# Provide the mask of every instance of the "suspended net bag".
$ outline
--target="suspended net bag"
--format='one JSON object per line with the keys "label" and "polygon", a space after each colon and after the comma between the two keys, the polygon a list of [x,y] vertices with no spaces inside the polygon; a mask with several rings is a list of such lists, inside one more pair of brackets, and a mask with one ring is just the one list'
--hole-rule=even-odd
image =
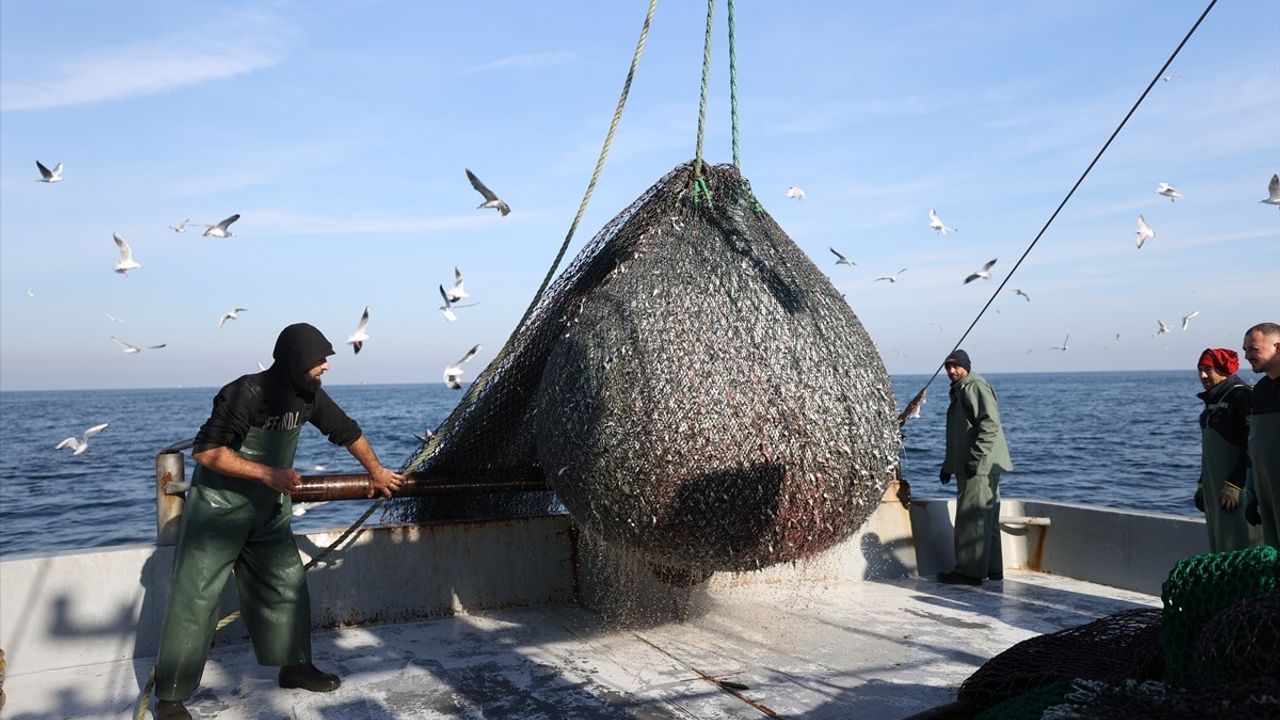
{"label": "suspended net bag", "polygon": [[422,473],[478,482],[544,477],[576,521],[607,542],[621,544],[654,565],[707,571],[752,569],[811,556],[851,535],[874,511],[897,463],[899,440],[890,381],[871,339],[831,282],[760,206],[734,166],[703,167],[701,176],[711,194],[694,193],[694,162],[671,171],[604,227],[559,278],[479,381],[471,402],[460,406],[410,464]]}

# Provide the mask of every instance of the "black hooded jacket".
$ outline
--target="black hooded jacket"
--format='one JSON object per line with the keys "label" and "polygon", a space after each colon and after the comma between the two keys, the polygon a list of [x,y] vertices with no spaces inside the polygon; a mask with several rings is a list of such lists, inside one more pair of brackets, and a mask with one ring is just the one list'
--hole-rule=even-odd
{"label": "black hooded jacket", "polygon": [[332,346],[319,330],[309,324],[299,323],[286,327],[279,336],[273,354],[275,361],[266,371],[242,376],[222,388],[214,399],[212,414],[196,435],[193,452],[197,453],[217,447],[227,447],[237,451],[252,426],[266,430],[290,430],[310,421],[336,445],[347,446],[363,435],[360,426],[339,408],[322,388],[312,392],[305,386],[305,377],[310,370],[334,353]]}

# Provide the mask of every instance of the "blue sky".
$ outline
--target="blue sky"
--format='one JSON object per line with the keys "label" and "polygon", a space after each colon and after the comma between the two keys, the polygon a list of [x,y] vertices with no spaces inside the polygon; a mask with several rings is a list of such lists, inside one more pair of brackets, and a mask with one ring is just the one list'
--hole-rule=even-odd
{"label": "blue sky", "polygon": [[[443,366],[482,342],[470,380],[508,337],[562,240],[585,187],[622,83],[647,3],[391,3],[52,3],[16,0],[0,4],[0,389],[217,386],[268,361],[275,335],[287,322],[310,321],[340,345],[369,304],[372,338],[358,357],[342,346],[327,382],[439,382]],[[990,257],[1000,280],[1202,9],[1201,2],[1146,2],[864,4],[805,2],[737,3],[743,170],[765,207],[833,280],[876,341],[890,372],[931,372],[997,285],[960,281]],[[1280,211],[1258,203],[1280,159],[1280,3],[1220,2],[1117,141],[965,344],[978,368],[988,372],[1191,368],[1205,346],[1237,347],[1246,326],[1280,317]],[[609,163],[569,257],[604,223],[668,170],[693,156],[705,5],[671,0],[660,5]],[[716,163],[730,160],[724,4],[719,5],[706,157]],[[478,305],[452,324],[439,315],[437,289],[458,265]],[[512,205],[511,216],[480,210],[462,171],[469,166]],[[218,240],[166,229],[184,218],[210,224],[237,212],[236,237]],[[113,273],[115,231],[127,238],[144,268],[124,277]],[[65,164],[64,183],[40,184],[34,161]],[[109,336],[137,344],[169,344],[164,350],[124,356]],[[1197,309],[1188,331],[1153,337],[1158,319],[1173,324]],[[961,231],[941,238],[927,227],[930,207]],[[1140,212],[1158,233],[1139,251],[1133,243]],[[1175,205],[1152,192],[1162,180],[1185,193]],[[233,305],[250,309],[219,330],[218,316]],[[859,264],[835,268],[832,245]],[[790,184],[806,189],[803,202],[784,197]],[[899,283],[871,282],[906,266]],[[1070,352],[1050,352],[1069,333]]]}

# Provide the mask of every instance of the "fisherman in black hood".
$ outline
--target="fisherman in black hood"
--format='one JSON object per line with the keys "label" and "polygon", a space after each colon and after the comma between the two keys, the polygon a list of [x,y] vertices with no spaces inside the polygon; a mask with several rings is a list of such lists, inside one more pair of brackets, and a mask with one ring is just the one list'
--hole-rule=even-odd
{"label": "fisherman in black hood", "polygon": [[212,414],[196,435],[192,453],[197,465],[184,507],[156,669],[156,716],[159,720],[190,719],[182,702],[199,684],[215,627],[218,599],[229,575],[234,572],[242,615],[260,664],[280,666],[279,686],[319,692],[333,691],[341,684],[338,676],[320,671],[312,663],[310,602],[304,572],[291,528],[291,492],[302,480],[292,466],[301,426],[310,421],[335,444],[345,447],[369,472],[368,496],[391,496],[405,478],[383,467],[358,425],[341,410],[321,387],[321,375],[330,368],[327,358],[335,353],[331,344],[316,327],[301,322],[283,329],[273,351],[274,364],[264,372],[243,376],[222,388],[214,400]]}

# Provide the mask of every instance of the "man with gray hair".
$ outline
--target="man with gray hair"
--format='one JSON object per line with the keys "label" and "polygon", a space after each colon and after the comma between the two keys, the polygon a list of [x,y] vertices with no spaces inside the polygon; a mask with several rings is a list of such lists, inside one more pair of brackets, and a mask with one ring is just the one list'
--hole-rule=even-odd
{"label": "man with gray hair", "polygon": [[1251,327],[1245,334],[1242,347],[1245,358],[1255,373],[1264,373],[1264,377],[1255,384],[1251,397],[1248,448],[1253,471],[1254,492],[1257,496],[1262,523],[1263,543],[1280,549],[1280,324],[1265,322]]}

